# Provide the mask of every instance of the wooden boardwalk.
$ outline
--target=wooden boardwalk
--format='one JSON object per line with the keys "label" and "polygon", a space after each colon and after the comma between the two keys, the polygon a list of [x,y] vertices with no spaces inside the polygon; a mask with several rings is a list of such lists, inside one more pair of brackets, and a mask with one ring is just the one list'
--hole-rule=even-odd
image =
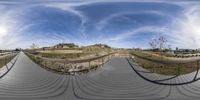
{"label": "wooden boardwalk", "polygon": [[[163,76],[151,73],[149,75],[145,70],[131,62],[133,66],[130,66],[130,62],[129,62],[124,58],[112,58],[110,62],[107,63],[102,67],[95,71],[82,75],[77,75],[73,76],[69,75],[61,75],[50,72],[40,67],[29,59],[22,51],[13,67],[5,76],[0,79],[0,100],[82,100],[118,100],[178,100],[176,99],[185,100],[199,100],[200,96],[200,81],[196,81],[192,83],[184,85],[180,85],[172,86],[155,84],[146,80],[142,78],[134,71],[132,67],[140,71],[141,74],[149,79],[161,80],[167,78],[171,78],[167,76]],[[191,79],[195,73],[191,73],[183,76],[176,77],[172,79],[163,81],[176,82],[183,82]],[[199,77],[199,75],[196,76]]]}

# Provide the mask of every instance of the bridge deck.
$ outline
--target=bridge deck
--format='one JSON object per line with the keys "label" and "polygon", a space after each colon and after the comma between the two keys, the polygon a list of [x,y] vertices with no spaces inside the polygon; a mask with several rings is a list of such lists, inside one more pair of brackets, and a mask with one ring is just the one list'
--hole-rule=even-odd
{"label": "bridge deck", "polygon": [[[71,100],[77,100],[81,99],[90,100],[97,100],[114,99],[123,100],[127,99],[134,100],[150,100],[150,99],[154,100],[158,100],[162,99],[167,100],[177,99],[198,100],[200,97],[200,85],[199,87],[200,82],[198,81],[190,84],[178,86],[170,86],[160,85],[154,84],[145,80],[138,76],[130,66],[126,59],[122,58],[113,58],[112,60],[96,71],[83,75],[68,76],[64,75],[59,75],[45,70],[40,67],[29,59],[24,53],[20,53],[18,59],[13,67],[8,74],[0,79],[0,100],[23,100],[21,99],[28,100],[62,100],[66,99]],[[190,79],[193,75],[186,75],[185,76],[177,77],[171,81],[185,81]],[[157,75],[153,75],[149,77],[155,77],[155,79],[159,79]],[[137,68],[137,66],[134,67]]]}

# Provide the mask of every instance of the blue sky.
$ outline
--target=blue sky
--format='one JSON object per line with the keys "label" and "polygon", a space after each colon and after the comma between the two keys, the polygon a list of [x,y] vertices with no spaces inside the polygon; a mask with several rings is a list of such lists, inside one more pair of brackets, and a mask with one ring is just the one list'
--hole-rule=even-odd
{"label": "blue sky", "polygon": [[174,49],[175,47],[184,48],[200,48],[200,6],[200,2],[196,1],[184,1],[176,0],[178,1],[166,0],[147,0],[143,1],[139,0],[104,0],[100,1],[90,0],[79,0],[75,1],[65,0],[60,1],[50,0],[37,0],[33,1],[29,0],[16,0],[6,1],[0,1],[0,49],[6,49],[19,47],[24,48],[29,48],[32,43],[36,44],[40,47],[53,45],[58,43],[67,42],[73,42],[79,45],[88,45],[98,43],[104,43],[114,47],[118,47],[133,48],[131,47],[149,48],[149,41],[161,35],[165,36],[168,41],[168,45],[171,45]]}

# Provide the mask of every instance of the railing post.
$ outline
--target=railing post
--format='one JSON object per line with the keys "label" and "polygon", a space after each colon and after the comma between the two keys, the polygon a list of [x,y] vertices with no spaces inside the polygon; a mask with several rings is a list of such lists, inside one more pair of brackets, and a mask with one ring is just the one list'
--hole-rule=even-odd
{"label": "railing post", "polygon": [[198,74],[199,70],[199,59],[197,62],[197,69],[196,74],[193,79],[194,80],[195,80]]}
{"label": "railing post", "polygon": [[90,67],[90,60],[89,62],[89,69]]}
{"label": "railing post", "polygon": [[14,59],[13,55],[13,51],[11,51],[11,60],[10,59],[11,63],[13,62],[11,61],[12,59],[13,57]]}
{"label": "railing post", "polygon": [[46,65],[46,60],[44,60],[44,67],[48,67]]}
{"label": "railing post", "polygon": [[98,65],[99,68],[101,66],[100,61],[101,60],[97,59]]}
{"label": "railing post", "polygon": [[102,68],[103,66],[103,56],[102,58]]}
{"label": "railing post", "polygon": [[179,65],[181,64],[178,64],[177,71],[177,75],[180,75],[180,66]]}
{"label": "railing post", "polygon": [[7,60],[5,56],[5,62],[4,62],[7,69],[8,70],[9,70],[7,64],[6,60]]}
{"label": "railing post", "polygon": [[199,70],[199,61],[197,61],[197,70]]}
{"label": "railing post", "polygon": [[63,64],[64,72],[65,73],[66,72],[65,61],[64,59],[64,66]]}
{"label": "railing post", "polygon": [[76,63],[74,67],[73,65],[73,75],[75,75],[75,69],[77,65]]}
{"label": "railing post", "polygon": [[155,66],[153,66],[153,73],[155,73]]}
{"label": "railing post", "polygon": [[11,61],[11,54],[10,56],[9,59],[10,57],[9,61]]}

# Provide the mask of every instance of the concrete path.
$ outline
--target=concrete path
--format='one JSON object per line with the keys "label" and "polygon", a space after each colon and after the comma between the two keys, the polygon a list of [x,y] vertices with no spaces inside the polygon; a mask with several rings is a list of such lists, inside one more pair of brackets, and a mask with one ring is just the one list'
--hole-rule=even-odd
{"label": "concrete path", "polygon": [[[112,60],[96,71],[83,75],[77,76],[79,75],[73,76],[60,75],[47,71],[40,67],[29,59],[25,54],[21,52],[18,59],[12,69],[5,76],[0,79],[0,100],[81,100],[79,99],[88,100],[140,100],[178,100],[176,99],[183,100],[199,100],[200,96],[200,82],[198,81],[190,84],[178,86],[170,86],[160,85],[154,84],[143,79],[135,73],[135,72],[130,66],[126,59],[122,58],[113,58]],[[186,81],[191,79],[192,75],[188,75],[182,76],[174,79],[173,81]],[[158,75],[152,75],[151,78],[158,79]],[[136,69],[138,66],[135,66]]]}

